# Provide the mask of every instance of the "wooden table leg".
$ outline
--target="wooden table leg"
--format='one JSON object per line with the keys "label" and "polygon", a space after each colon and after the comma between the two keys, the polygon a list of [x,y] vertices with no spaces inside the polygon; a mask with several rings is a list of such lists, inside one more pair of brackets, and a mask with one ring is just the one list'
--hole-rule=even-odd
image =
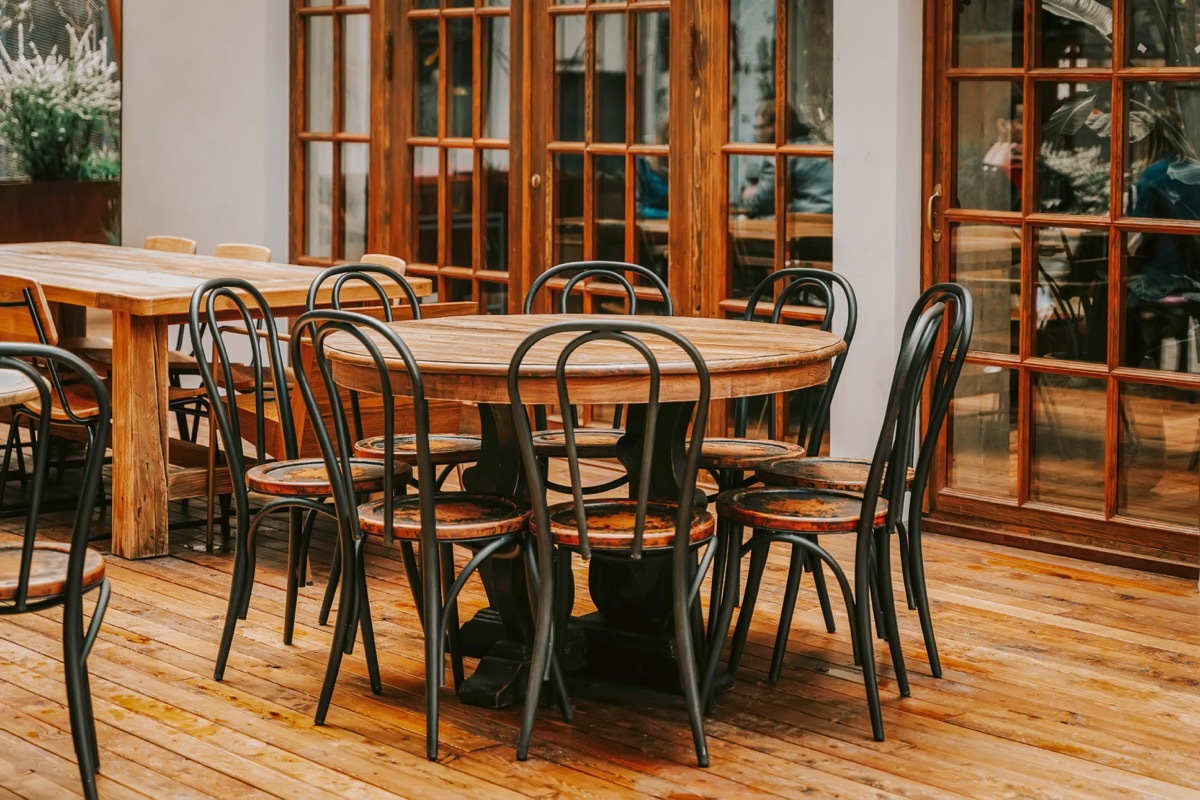
{"label": "wooden table leg", "polygon": [[112,471],[112,553],[123,558],[144,558],[168,554],[167,475],[167,323],[163,318],[132,316],[125,312],[114,312],[113,324]]}

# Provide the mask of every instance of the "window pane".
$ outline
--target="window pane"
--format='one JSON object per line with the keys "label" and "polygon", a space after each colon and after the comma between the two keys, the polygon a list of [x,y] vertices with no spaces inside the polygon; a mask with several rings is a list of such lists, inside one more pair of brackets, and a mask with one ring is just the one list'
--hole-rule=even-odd
{"label": "window pane", "polygon": [[1092,215],[1108,215],[1110,193],[1111,84],[1046,83],[1038,84],[1037,99],[1042,125],[1037,137],[1039,143],[1035,191],[1040,211]]}
{"label": "window pane", "polygon": [[951,279],[962,284],[971,292],[974,302],[974,322],[971,349],[995,353],[1017,353],[1019,343],[1020,269],[1022,234],[1019,226],[965,224],[953,224],[951,228]]}
{"label": "window pane", "polygon": [[1104,459],[1106,392],[1104,379],[1036,373],[1031,376],[1033,381],[1033,453],[1031,480],[1031,499],[1068,507],[1099,512],[1103,510],[1104,490]]}
{"label": "window pane", "polygon": [[788,210],[785,226],[787,242],[787,266],[809,266],[828,267],[832,261],[832,159],[789,157],[784,160],[788,168]]}
{"label": "window pane", "polygon": [[504,150],[485,150],[482,154],[483,164],[482,189],[485,199],[486,228],[484,261],[483,268],[491,270],[508,270],[508,225],[509,153]]}
{"label": "window pane", "polygon": [[355,261],[366,252],[368,237],[368,189],[369,167],[369,145],[365,143],[347,143],[342,146],[341,168],[343,175],[343,185],[344,221],[343,242],[344,250],[342,257],[350,261]]}
{"label": "window pane", "polygon": [[473,23],[471,19],[455,18],[447,22],[447,41],[449,56],[447,60],[449,71],[447,78],[449,91],[447,135],[454,137],[472,137],[473,72],[472,65],[474,44],[473,37]]}
{"label": "window pane", "polygon": [[786,137],[790,142],[821,143],[830,144],[833,140],[833,94],[832,90],[833,0],[796,0],[789,11],[787,82],[788,115]]}
{"label": "window pane", "polygon": [[634,157],[635,177],[635,211],[638,218],[635,245],[635,261],[649,267],[666,280],[668,273],[668,217],[669,179],[668,160],[665,155],[639,155]]}
{"label": "window pane", "polygon": [[582,141],[584,133],[584,114],[585,20],[581,14],[555,17],[555,57],[556,61],[555,84],[557,107],[555,138],[562,141]]}
{"label": "window pane", "polygon": [[1126,157],[1128,175],[1124,193],[1125,213],[1130,216],[1190,220],[1200,219],[1200,82],[1132,82],[1127,84],[1126,130],[1127,134]]}
{"label": "window pane", "polygon": [[958,133],[954,155],[957,167],[956,196],[953,203],[955,207],[1001,211],[1021,211],[1021,153],[1023,106],[1019,84],[1008,81],[961,81],[954,85],[954,99]]}
{"label": "window pane", "polygon": [[448,188],[452,225],[451,229],[449,263],[458,266],[469,268],[473,267],[473,256],[472,245],[474,238],[473,203],[473,159],[474,151],[469,149],[451,149],[447,151]]}
{"label": "window pane", "polygon": [[1087,230],[1060,228],[1036,229],[1037,274],[1035,280],[1036,321],[1035,352],[1040,356],[1098,363],[1106,362],[1107,346],[1108,234],[1106,230]]}
{"label": "window pane", "polygon": [[445,283],[447,296],[442,300],[450,302],[465,302],[474,300],[472,289],[472,280],[445,279]]}
{"label": "window pane", "polygon": [[305,255],[328,259],[332,253],[332,211],[333,145],[329,142],[309,142],[305,144],[306,194],[306,220]]}
{"label": "window pane", "polygon": [[1200,29],[1200,3],[1195,0],[1174,0],[1168,3],[1157,0],[1130,0],[1129,63],[1134,66],[1145,66],[1188,67],[1200,65],[1200,55],[1197,51],[1200,41],[1196,34]]}
{"label": "window pane", "polygon": [[1017,377],[1015,371],[997,366],[966,363],[957,384],[951,414],[949,435],[951,439],[949,474],[949,486],[1000,497],[1017,497],[1017,422],[1018,416],[1016,399]]}
{"label": "window pane", "polygon": [[1097,67],[1112,66],[1112,33],[1113,27],[1112,0],[1087,0],[1083,2],[1041,2],[1041,31],[1039,67]]}
{"label": "window pane", "polygon": [[553,179],[555,211],[553,258],[554,263],[582,260],[583,253],[583,155],[563,153],[554,155],[554,175]]}
{"label": "window pane", "polygon": [[343,75],[343,132],[366,134],[370,129],[370,16],[365,14],[345,15],[343,23],[343,56],[345,67]]}
{"label": "window pane", "polygon": [[306,128],[308,132],[327,133],[332,131],[333,117],[333,22],[331,16],[310,16],[307,20],[306,64],[307,72],[307,102]]}
{"label": "window pane", "polygon": [[429,264],[438,264],[437,244],[439,219],[438,206],[438,189],[439,165],[437,148],[418,147],[414,149],[414,199],[413,206],[416,214],[417,234],[416,239],[417,243],[416,256],[418,261]]}
{"label": "window pane", "polygon": [[626,55],[627,51],[626,18],[623,13],[595,15],[594,19],[595,39],[595,69],[593,93],[594,142],[625,142],[626,104]]}
{"label": "window pane", "polygon": [[1121,466],[1118,513],[1144,519],[1195,528],[1200,517],[1200,494],[1197,490],[1196,463],[1200,456],[1200,399],[1196,391],[1126,384],[1121,387]]}
{"label": "window pane", "polygon": [[439,61],[438,24],[436,20],[420,20],[414,23],[414,36],[416,43],[415,64],[414,71],[416,83],[414,108],[415,112],[414,128],[417,136],[438,136],[438,77]]}
{"label": "window pane", "polygon": [[1200,315],[1200,236],[1143,232],[1126,234],[1125,248],[1126,304],[1123,317],[1125,326],[1123,365],[1177,372],[1200,373],[1198,358]]}
{"label": "window pane", "polygon": [[667,12],[635,15],[637,43],[634,108],[635,118],[635,142],[646,144],[665,144],[668,140],[669,114],[669,16]]}
{"label": "window pane", "polygon": [[775,90],[776,22],[774,2],[759,0],[730,0],[729,10],[730,84],[729,90],[730,116],[729,141],[737,142],[775,141],[773,127],[770,121],[762,119],[769,108],[773,117]]}
{"label": "window pane", "polygon": [[484,73],[481,80],[483,126],[482,135],[488,138],[509,139],[510,99],[510,52],[511,30],[509,17],[490,17],[483,20],[483,44],[485,48],[482,61]]}
{"label": "window pane", "polygon": [[595,195],[594,199],[596,219],[595,223],[596,258],[602,260],[625,261],[625,156],[598,156],[593,159]]}
{"label": "window pane", "polygon": [[[785,192],[787,212],[807,215],[832,215],[833,161],[829,158],[807,157],[790,157],[783,160],[787,170]],[[760,184],[767,177],[760,175]]]}
{"label": "window pane", "polygon": [[955,14],[955,65],[962,67],[1021,67],[1023,63],[1024,3],[1017,0],[984,0],[967,4],[953,3]]}
{"label": "window pane", "polygon": [[774,157],[731,155],[729,159],[729,224],[731,263],[729,296],[736,298],[748,297],[752,290],[774,266],[776,230],[774,218]]}
{"label": "window pane", "polygon": [[479,286],[480,294],[480,304],[484,313],[493,314],[506,314],[508,302],[508,288],[506,284],[498,283],[481,282]]}

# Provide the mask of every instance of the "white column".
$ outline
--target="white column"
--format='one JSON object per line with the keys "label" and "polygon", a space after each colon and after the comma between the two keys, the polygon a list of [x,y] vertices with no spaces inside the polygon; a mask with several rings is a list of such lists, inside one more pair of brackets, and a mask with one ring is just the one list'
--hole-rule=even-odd
{"label": "white column", "polygon": [[909,310],[920,291],[922,41],[922,0],[877,0],[854,2],[834,2],[834,212],[833,267],[849,279],[856,291],[859,312],[857,333],[834,402],[830,441],[833,454],[868,457],[873,453],[892,376],[899,339]]}
{"label": "white column", "polygon": [[123,3],[122,236],[124,244],[137,246],[149,234],[181,235],[197,240],[200,253],[210,253],[216,243],[230,241],[255,243],[269,246],[276,261],[288,259],[289,3],[278,0],[127,0]]}

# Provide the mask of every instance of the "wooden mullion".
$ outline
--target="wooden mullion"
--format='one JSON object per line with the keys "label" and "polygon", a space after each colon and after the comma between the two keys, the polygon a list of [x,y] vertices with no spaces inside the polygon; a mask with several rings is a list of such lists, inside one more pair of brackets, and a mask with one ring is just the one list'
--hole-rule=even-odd
{"label": "wooden mullion", "polygon": [[[330,254],[335,261],[344,256],[344,213],[342,155],[342,144],[332,143],[331,230]],[[344,99],[343,70],[343,22],[341,16],[334,14],[332,18],[333,47],[332,52],[332,113],[331,130],[335,136],[343,130]]]}
{"label": "wooden mullion", "polygon": [[[418,223],[415,205],[416,180],[415,175],[415,150],[411,143],[415,129],[415,55],[416,49],[415,24],[410,16],[398,11],[385,22],[393,37],[393,91],[391,106],[388,112],[390,123],[389,137],[381,142],[381,148],[390,150],[392,163],[390,171],[381,176],[381,181],[388,185],[391,212],[396,223],[380,234],[389,237],[389,252],[414,262],[417,252]],[[385,2],[385,8],[393,8],[393,4]]]}
{"label": "wooden mullion", "polygon": [[[595,13],[585,13],[584,112],[584,138],[583,179],[582,250],[584,260],[595,258],[595,204],[594,167],[592,154],[595,137],[594,129],[595,123],[594,107],[595,99]],[[590,297],[585,290],[584,311],[590,311]]]}
{"label": "wooden mullion", "polygon": [[332,132],[324,133],[303,131],[298,133],[296,137],[298,141],[304,142],[315,141],[325,141],[343,143],[360,143],[369,144],[371,140],[370,134],[355,134],[339,132]]}
{"label": "wooden mullion", "polygon": [[[1024,6],[1024,39],[1022,93],[1023,110],[1022,131],[1022,194],[1021,212],[1024,217],[1037,210],[1035,176],[1035,159],[1028,158],[1036,152],[1036,135],[1040,128],[1041,121],[1037,103],[1035,82],[1030,73],[1038,64],[1039,44],[1039,2],[1026,2]],[[1017,499],[1020,504],[1028,503],[1031,495],[1033,456],[1033,374],[1023,365],[1018,368],[1017,421]],[[1031,224],[1022,223],[1022,253],[1019,315],[1021,360],[1029,358],[1034,333],[1032,321],[1035,312],[1033,262],[1029,259],[1034,255]]]}
{"label": "wooden mullion", "polygon": [[447,295],[445,278],[441,274],[442,269],[450,263],[449,252],[449,242],[452,225],[450,210],[450,193],[447,186],[449,178],[447,151],[444,144],[448,134],[449,102],[449,77],[448,72],[449,38],[447,21],[439,13],[438,20],[438,54],[439,62],[437,91],[438,107],[437,134],[438,138],[437,153],[437,265],[439,269],[439,300],[443,300]]}
{"label": "wooden mullion", "polygon": [[369,150],[367,192],[367,236],[366,247],[369,252],[392,252],[385,237],[391,226],[390,204],[391,198],[386,190],[392,173],[393,155],[392,148],[385,145],[390,139],[390,117],[387,112],[393,102],[396,75],[394,41],[389,22],[388,4],[382,0],[370,0],[370,63],[369,72],[370,108],[368,126]]}
{"label": "wooden mullion", "polygon": [[[485,250],[484,243],[487,233],[482,151],[473,144],[472,149],[472,240],[472,271],[478,271],[483,263]],[[485,42],[482,19],[473,13],[472,20],[473,46],[472,59],[472,139],[477,142],[481,136],[483,125],[482,79],[485,54]],[[477,281],[473,280],[472,287],[473,295],[482,314],[482,296]]]}
{"label": "wooden mullion", "polygon": [[1112,79],[1112,69],[1108,67],[1094,68],[1052,68],[1042,67],[1029,70],[1027,75],[1040,82],[1053,82],[1072,83],[1106,81]]}
{"label": "wooden mullion", "polygon": [[775,73],[775,133],[773,157],[775,163],[774,210],[775,245],[773,259],[773,271],[777,272],[786,266],[786,218],[787,200],[790,189],[787,173],[787,162],[779,153],[779,148],[788,141],[787,86],[787,43],[788,3],[784,0],[776,0],[775,36],[776,48],[774,69]]}
{"label": "wooden mullion", "polygon": [[[626,62],[625,96],[623,100],[625,107],[625,123],[624,142],[621,149],[624,163],[623,205],[624,209],[623,244],[624,260],[632,264],[636,259],[635,244],[638,222],[635,216],[635,201],[636,177],[633,159],[629,155],[629,145],[635,141],[636,95],[635,87],[637,83],[636,67],[637,47],[637,28],[636,15],[627,10],[625,14],[626,40],[625,56]],[[633,273],[626,273],[626,279],[633,281]]]}
{"label": "wooden mullion", "polygon": [[[1131,17],[1127,8],[1127,0],[1115,0],[1113,7],[1112,67],[1110,101],[1111,136],[1110,141],[1110,187],[1109,218],[1112,222],[1124,215],[1124,178],[1126,157],[1125,82],[1114,74],[1127,58],[1127,23]],[[1119,366],[1122,355],[1125,321],[1122,313],[1126,266],[1123,257],[1123,236],[1110,226],[1108,240],[1108,292],[1106,365],[1110,372]],[[1104,512],[1106,519],[1115,516],[1118,510],[1120,475],[1122,457],[1120,421],[1120,383],[1111,373],[1107,380],[1104,455]]]}
{"label": "wooden mullion", "polygon": [[289,150],[289,261],[294,263],[303,255],[307,218],[307,201],[305,192],[307,169],[305,146],[300,142],[307,96],[306,77],[307,53],[305,31],[303,19],[298,13],[302,0],[292,0],[290,21],[290,62],[291,66],[289,128],[290,145]]}

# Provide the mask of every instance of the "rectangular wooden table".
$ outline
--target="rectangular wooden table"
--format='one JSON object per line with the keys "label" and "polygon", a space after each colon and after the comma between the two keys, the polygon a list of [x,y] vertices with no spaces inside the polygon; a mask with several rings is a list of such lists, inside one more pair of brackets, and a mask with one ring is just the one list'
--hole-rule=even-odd
{"label": "rectangular wooden table", "polygon": [[[275,314],[283,316],[303,310],[309,286],[317,268],[66,242],[0,245],[0,271],[38,279],[48,300],[70,306],[110,310],[113,314],[112,424],[112,554],[131,559],[168,554],[168,431],[167,382],[168,324],[185,322],[191,295],[198,284],[215,277],[241,277],[261,291]],[[344,299],[371,302],[378,298],[363,284],[350,283],[341,294]],[[430,294],[433,288],[426,278],[409,279],[418,297]]]}

